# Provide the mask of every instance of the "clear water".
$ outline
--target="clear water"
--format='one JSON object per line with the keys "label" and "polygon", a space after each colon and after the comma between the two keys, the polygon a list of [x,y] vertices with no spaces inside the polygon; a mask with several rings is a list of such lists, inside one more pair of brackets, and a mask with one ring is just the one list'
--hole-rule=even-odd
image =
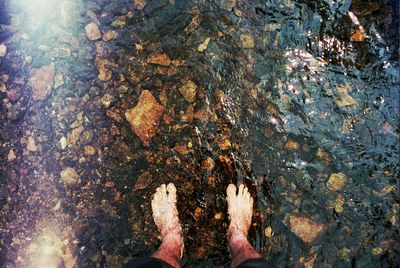
{"label": "clear water", "polygon": [[[280,267],[394,267],[399,264],[399,126],[398,5],[396,1],[364,2],[358,1],[149,1],[142,11],[135,9],[131,1],[90,1],[66,0],[50,3],[43,0],[33,5],[15,2],[1,6],[3,16],[12,16],[12,25],[3,17],[0,39],[7,47],[7,55],[0,59],[0,75],[7,74],[9,78],[0,83],[8,89],[1,93],[1,108],[0,261],[2,267],[31,267],[40,246],[50,241],[53,249],[62,242],[61,250],[68,258],[52,252],[55,262],[66,267],[71,259],[80,267],[119,267],[128,260],[151,254],[160,244],[151,216],[150,200],[155,188],[162,183],[174,182],[178,189],[178,208],[184,229],[186,250],[182,262],[185,267],[229,267],[229,261],[225,235],[228,221],[224,193],[228,183],[246,183],[256,200],[250,239],[255,248]],[[164,107],[164,115],[149,146],[145,146],[133,132],[124,117],[125,110],[135,106],[143,89],[148,89]],[[30,70],[53,62],[65,84],[53,89],[50,98],[34,102],[28,83]],[[312,243],[305,243],[291,231],[285,220],[290,215],[307,217],[326,225],[326,232]],[[89,41],[85,35],[84,25],[96,19],[102,33],[112,29],[119,35],[110,41]],[[59,140],[69,134],[81,112],[83,130],[75,144],[62,149]],[[185,61],[185,65],[165,67],[147,64],[149,56],[165,53],[172,59]],[[66,187],[60,180],[60,170],[73,167],[79,173],[80,183]],[[189,79],[197,85],[195,102],[188,103],[178,89]],[[95,63],[100,59],[107,59],[112,76],[109,81],[100,81]],[[346,179],[342,189],[333,192],[327,185],[332,173],[343,173]],[[362,26],[365,41],[357,42],[353,33]],[[17,89],[21,96],[15,101],[10,101],[9,89]],[[106,93],[114,99],[108,108],[101,103]],[[213,169],[204,168],[204,160],[212,158],[215,164]],[[89,144],[97,150],[93,156],[83,153]],[[198,52],[198,45],[211,38],[204,52]],[[38,147],[36,151],[27,149],[31,136]],[[59,48],[68,48],[71,55],[60,55]],[[121,120],[114,120],[108,110],[121,116]],[[17,159],[9,161],[10,149],[15,153]],[[266,235],[266,228],[272,229],[272,235]],[[231,146],[221,146],[227,139]]]}

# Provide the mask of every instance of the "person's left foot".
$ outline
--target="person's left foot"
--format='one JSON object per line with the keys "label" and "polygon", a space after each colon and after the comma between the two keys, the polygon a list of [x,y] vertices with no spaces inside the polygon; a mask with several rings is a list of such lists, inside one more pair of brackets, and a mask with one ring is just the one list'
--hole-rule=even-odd
{"label": "person's left foot", "polygon": [[[184,247],[183,242],[182,230],[178,215],[176,204],[177,199],[176,194],[176,189],[173,183],[169,183],[167,186],[164,184],[157,188],[151,203],[154,221],[161,233],[163,242],[158,251],[153,256],[164,260],[171,257],[179,260],[182,256]],[[171,261],[166,261],[176,267],[176,263],[172,264]]]}

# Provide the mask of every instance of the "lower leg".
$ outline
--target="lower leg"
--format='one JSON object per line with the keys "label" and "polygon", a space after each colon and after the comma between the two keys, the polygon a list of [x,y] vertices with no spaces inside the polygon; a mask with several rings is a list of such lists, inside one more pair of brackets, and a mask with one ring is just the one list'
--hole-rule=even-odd
{"label": "lower leg", "polygon": [[234,184],[230,184],[227,189],[228,212],[230,219],[230,223],[228,231],[228,246],[232,256],[232,260],[231,267],[235,267],[247,260],[261,258],[261,256],[250,244],[247,239],[247,234],[250,227],[253,210],[253,199],[248,191],[247,187],[240,185],[238,190]]}
{"label": "lower leg", "polygon": [[162,239],[162,243],[156,252],[151,256],[164,261],[174,267],[180,267],[179,261],[182,256],[184,247],[183,242],[182,229],[179,221],[177,208],[176,207],[176,187],[171,183],[166,186],[164,184],[157,188],[156,192],[152,201],[152,206],[153,216],[155,223],[161,232]]}

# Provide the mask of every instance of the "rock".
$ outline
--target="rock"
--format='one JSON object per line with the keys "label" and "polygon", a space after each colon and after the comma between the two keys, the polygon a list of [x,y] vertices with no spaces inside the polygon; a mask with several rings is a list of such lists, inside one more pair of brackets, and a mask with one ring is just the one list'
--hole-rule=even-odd
{"label": "rock", "polygon": [[7,96],[7,97],[10,101],[14,103],[18,101],[22,96],[22,94],[21,90],[17,89],[10,89],[6,92]]}
{"label": "rock", "polygon": [[292,140],[288,140],[284,146],[285,149],[289,151],[294,151],[298,150],[300,146],[296,141]]}
{"label": "rock", "polygon": [[224,139],[220,142],[219,147],[222,150],[229,150],[227,149],[231,148],[231,143],[229,139]]}
{"label": "rock", "polygon": [[85,28],[86,35],[89,40],[94,41],[100,39],[102,37],[98,25],[95,23],[93,22],[86,25]]}
{"label": "rock", "polygon": [[95,155],[97,151],[96,148],[90,145],[86,145],[84,148],[84,153],[89,156],[91,156]]}
{"label": "rock", "polygon": [[63,85],[64,85],[64,81],[62,73],[58,73],[55,75],[54,88],[56,89]]}
{"label": "rock", "polygon": [[190,103],[194,101],[195,99],[196,94],[197,86],[195,83],[190,80],[188,80],[183,86],[179,88],[180,93],[182,94],[186,101],[190,102]]}
{"label": "rock", "polygon": [[330,175],[330,176],[327,183],[327,188],[331,191],[337,191],[341,190],[344,186],[346,179],[346,178],[345,174],[341,173],[334,173]]}
{"label": "rock", "polygon": [[66,138],[63,136],[62,138],[61,136],[59,143],[60,141],[60,146],[63,151],[66,147],[67,147],[68,143]]}
{"label": "rock", "polygon": [[147,4],[147,0],[134,0],[134,7],[138,10],[143,10],[144,8]]}
{"label": "rock", "polygon": [[31,136],[28,137],[27,145],[27,149],[32,152],[36,152],[38,149],[35,143],[35,141],[33,137]]}
{"label": "rock", "polygon": [[189,25],[185,28],[185,32],[190,33],[194,31],[194,30],[198,28],[201,22],[201,17],[198,15],[197,15],[193,17]]}
{"label": "rock", "polygon": [[202,168],[206,169],[211,170],[215,167],[215,162],[212,158],[208,157],[208,158],[202,161]]}
{"label": "rock", "polygon": [[65,47],[60,47],[62,48],[54,48],[53,52],[55,57],[64,58],[69,58],[71,55],[71,50],[69,48]]}
{"label": "rock", "polygon": [[10,162],[16,159],[16,156],[13,150],[11,149],[8,154],[8,161]]}
{"label": "rock", "polygon": [[169,66],[172,62],[166,53],[162,54],[152,55],[147,61],[148,64],[151,64],[165,66],[165,67]]}
{"label": "rock", "polygon": [[82,126],[78,126],[80,127],[74,128],[69,134],[68,132],[67,140],[68,144],[72,145],[70,146],[75,146],[80,138],[82,131],[83,133],[84,127]]}
{"label": "rock", "polygon": [[106,31],[103,35],[102,40],[105,42],[107,42],[117,37],[118,35],[119,34],[115,31],[113,30],[110,30]]}
{"label": "rock", "polygon": [[363,42],[365,39],[365,33],[363,29],[359,29],[359,27],[351,36],[351,40],[357,42]]}
{"label": "rock", "polygon": [[55,71],[54,64],[50,64],[39,68],[34,68],[31,72],[29,84],[32,89],[32,96],[34,100],[43,100],[47,98],[51,93],[52,88],[54,84],[54,79]]}
{"label": "rock", "polygon": [[6,45],[2,44],[0,44],[0,57],[4,57],[7,53],[7,49]]}
{"label": "rock", "polygon": [[338,195],[334,202],[334,208],[335,212],[339,214],[343,212],[344,211],[344,207],[345,201],[344,197],[341,193],[340,195]]}
{"label": "rock", "polygon": [[112,71],[108,68],[111,67],[116,67],[116,65],[112,63],[105,59],[101,59],[96,62],[96,65],[98,69],[99,75],[98,73],[98,78],[102,81],[109,81],[112,77]]}
{"label": "rock", "polygon": [[269,238],[271,238],[273,234],[272,227],[268,226],[269,227],[266,227],[264,231],[264,235]]}
{"label": "rock", "polygon": [[349,95],[348,90],[348,86],[338,86],[337,91],[338,96],[335,100],[336,104],[340,107],[346,106],[350,106],[358,103],[357,102],[356,100],[355,100]]}
{"label": "rock", "polygon": [[317,224],[313,219],[305,217],[290,215],[285,218],[285,223],[295,235],[302,239],[304,243],[311,243],[313,242],[326,231],[326,226],[323,224]]}
{"label": "rock", "polygon": [[205,41],[203,43],[199,44],[198,49],[197,48],[198,52],[204,52],[206,49],[209,43],[209,42],[211,39],[210,37],[206,37]]}
{"label": "rock", "polygon": [[115,99],[113,95],[106,93],[102,98],[101,100],[102,104],[106,107],[104,108],[109,108],[112,103],[114,100]]}
{"label": "rock", "polygon": [[71,168],[72,167],[68,167],[63,170],[62,170],[60,174],[61,180],[64,183],[68,185],[73,185],[78,183],[79,181],[79,176],[75,169]]}
{"label": "rock", "polygon": [[163,110],[163,106],[160,105],[150,91],[144,89],[140,96],[136,107],[127,110],[125,114],[126,119],[127,119],[136,135],[141,139],[144,144],[148,145],[153,136],[156,134],[156,129],[160,120],[162,116]]}
{"label": "rock", "polygon": [[253,37],[249,34],[244,34],[240,36],[240,39],[242,43],[242,47],[248,49],[254,48],[254,42]]}

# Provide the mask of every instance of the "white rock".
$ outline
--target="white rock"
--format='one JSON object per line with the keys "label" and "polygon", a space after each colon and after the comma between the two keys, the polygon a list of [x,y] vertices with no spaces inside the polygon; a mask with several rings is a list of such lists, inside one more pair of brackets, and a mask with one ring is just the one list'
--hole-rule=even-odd
{"label": "white rock", "polygon": [[10,162],[16,159],[16,156],[13,150],[11,149],[9,152],[8,157],[8,161],[10,161]]}
{"label": "white rock", "polygon": [[60,141],[58,142],[60,142],[60,146],[63,151],[67,146],[68,144],[66,137],[62,136],[64,137],[61,137]]}
{"label": "white rock", "polygon": [[5,56],[7,52],[7,48],[4,44],[0,44],[0,57],[4,57]]}

